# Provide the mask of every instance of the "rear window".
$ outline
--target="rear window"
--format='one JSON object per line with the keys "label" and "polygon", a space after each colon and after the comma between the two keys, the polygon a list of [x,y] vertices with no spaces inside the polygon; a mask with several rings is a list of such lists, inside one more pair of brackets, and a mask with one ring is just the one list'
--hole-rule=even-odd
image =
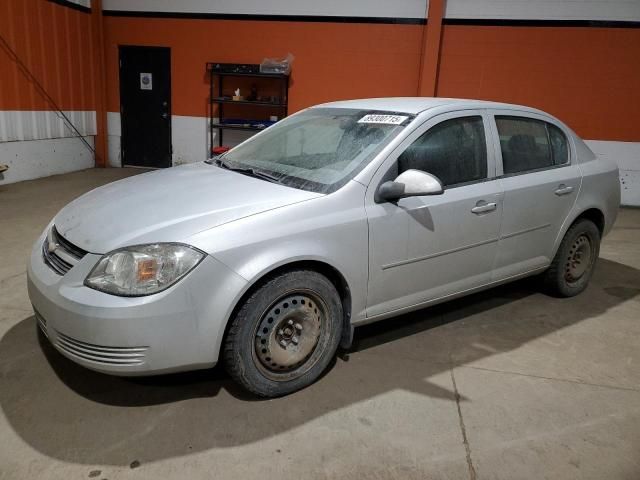
{"label": "rear window", "polygon": [[495,116],[501,146],[504,174],[511,174],[547,168],[568,163],[569,159],[568,143],[565,135],[558,127],[543,121],[529,118],[509,116]]}

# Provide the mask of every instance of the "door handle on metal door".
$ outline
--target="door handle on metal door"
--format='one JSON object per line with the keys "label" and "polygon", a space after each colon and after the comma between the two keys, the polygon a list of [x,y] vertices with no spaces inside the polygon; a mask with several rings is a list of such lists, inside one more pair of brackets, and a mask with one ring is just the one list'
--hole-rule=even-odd
{"label": "door handle on metal door", "polygon": [[471,209],[471,212],[475,214],[479,214],[489,212],[497,209],[497,204],[495,203],[487,203],[483,201],[479,201],[474,208]]}
{"label": "door handle on metal door", "polygon": [[564,184],[560,184],[556,190],[555,189],[555,194],[559,196],[560,196],[572,193],[573,189],[573,187],[572,186],[568,186]]}

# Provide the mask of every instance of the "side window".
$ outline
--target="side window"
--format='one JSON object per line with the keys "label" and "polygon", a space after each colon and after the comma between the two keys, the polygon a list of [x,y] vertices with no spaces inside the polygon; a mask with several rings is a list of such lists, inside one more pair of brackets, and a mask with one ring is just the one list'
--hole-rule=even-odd
{"label": "side window", "polygon": [[528,118],[508,116],[495,116],[496,123],[499,135],[503,162],[503,169],[505,174],[510,174],[529,171],[569,163],[567,139],[561,130],[555,126],[543,121]]}
{"label": "side window", "polygon": [[557,127],[555,125],[547,124],[551,145],[553,160],[553,165],[561,165],[569,163],[569,151],[567,139],[564,133]]}
{"label": "side window", "polygon": [[409,169],[422,170],[435,176],[446,186],[483,179],[487,178],[487,152],[483,121],[481,116],[473,116],[450,119],[442,122],[432,127],[404,151],[398,159],[399,174]]}

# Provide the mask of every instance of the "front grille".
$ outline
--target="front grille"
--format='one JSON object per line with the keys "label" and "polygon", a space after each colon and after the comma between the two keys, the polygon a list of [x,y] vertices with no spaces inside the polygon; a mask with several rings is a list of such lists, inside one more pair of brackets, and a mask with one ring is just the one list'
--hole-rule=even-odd
{"label": "front grille", "polygon": [[52,235],[52,240],[58,244],[59,244],[62,249],[74,257],[79,260],[83,258],[88,252],[73,244],[59,234],[55,226],[53,226],[51,231]]}
{"label": "front grille", "polygon": [[46,264],[55,272],[60,275],[64,275],[71,269],[73,265],[65,261],[53,252],[49,251],[49,243],[47,239],[43,244],[43,257]]}
{"label": "front grille", "polygon": [[[60,275],[64,275],[81,259],[88,253],[84,250],[71,243],[59,234],[55,226],[53,226],[47,236],[43,243],[42,252],[45,263],[55,272]],[[51,245],[55,248],[50,248]]]}
{"label": "front grille", "polygon": [[73,338],[56,331],[56,345],[66,353],[72,356],[83,360],[101,364],[128,366],[134,366],[143,364],[145,359],[145,353],[148,347],[117,347],[93,345]]}

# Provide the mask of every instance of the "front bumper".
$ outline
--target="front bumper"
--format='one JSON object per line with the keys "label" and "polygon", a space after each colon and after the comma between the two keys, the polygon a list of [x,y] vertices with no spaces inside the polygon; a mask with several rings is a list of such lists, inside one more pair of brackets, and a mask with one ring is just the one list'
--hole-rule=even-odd
{"label": "front bumper", "polygon": [[209,255],[187,276],[165,291],[150,296],[130,298],[111,295],[83,286],[84,279],[99,259],[100,255],[88,254],[62,277],[44,263],[42,256],[42,236],[34,245],[27,270],[29,295],[40,327],[56,349],[75,362],[93,370],[120,375],[144,375],[211,367],[216,363],[225,326],[234,304],[246,287],[246,280]]}

